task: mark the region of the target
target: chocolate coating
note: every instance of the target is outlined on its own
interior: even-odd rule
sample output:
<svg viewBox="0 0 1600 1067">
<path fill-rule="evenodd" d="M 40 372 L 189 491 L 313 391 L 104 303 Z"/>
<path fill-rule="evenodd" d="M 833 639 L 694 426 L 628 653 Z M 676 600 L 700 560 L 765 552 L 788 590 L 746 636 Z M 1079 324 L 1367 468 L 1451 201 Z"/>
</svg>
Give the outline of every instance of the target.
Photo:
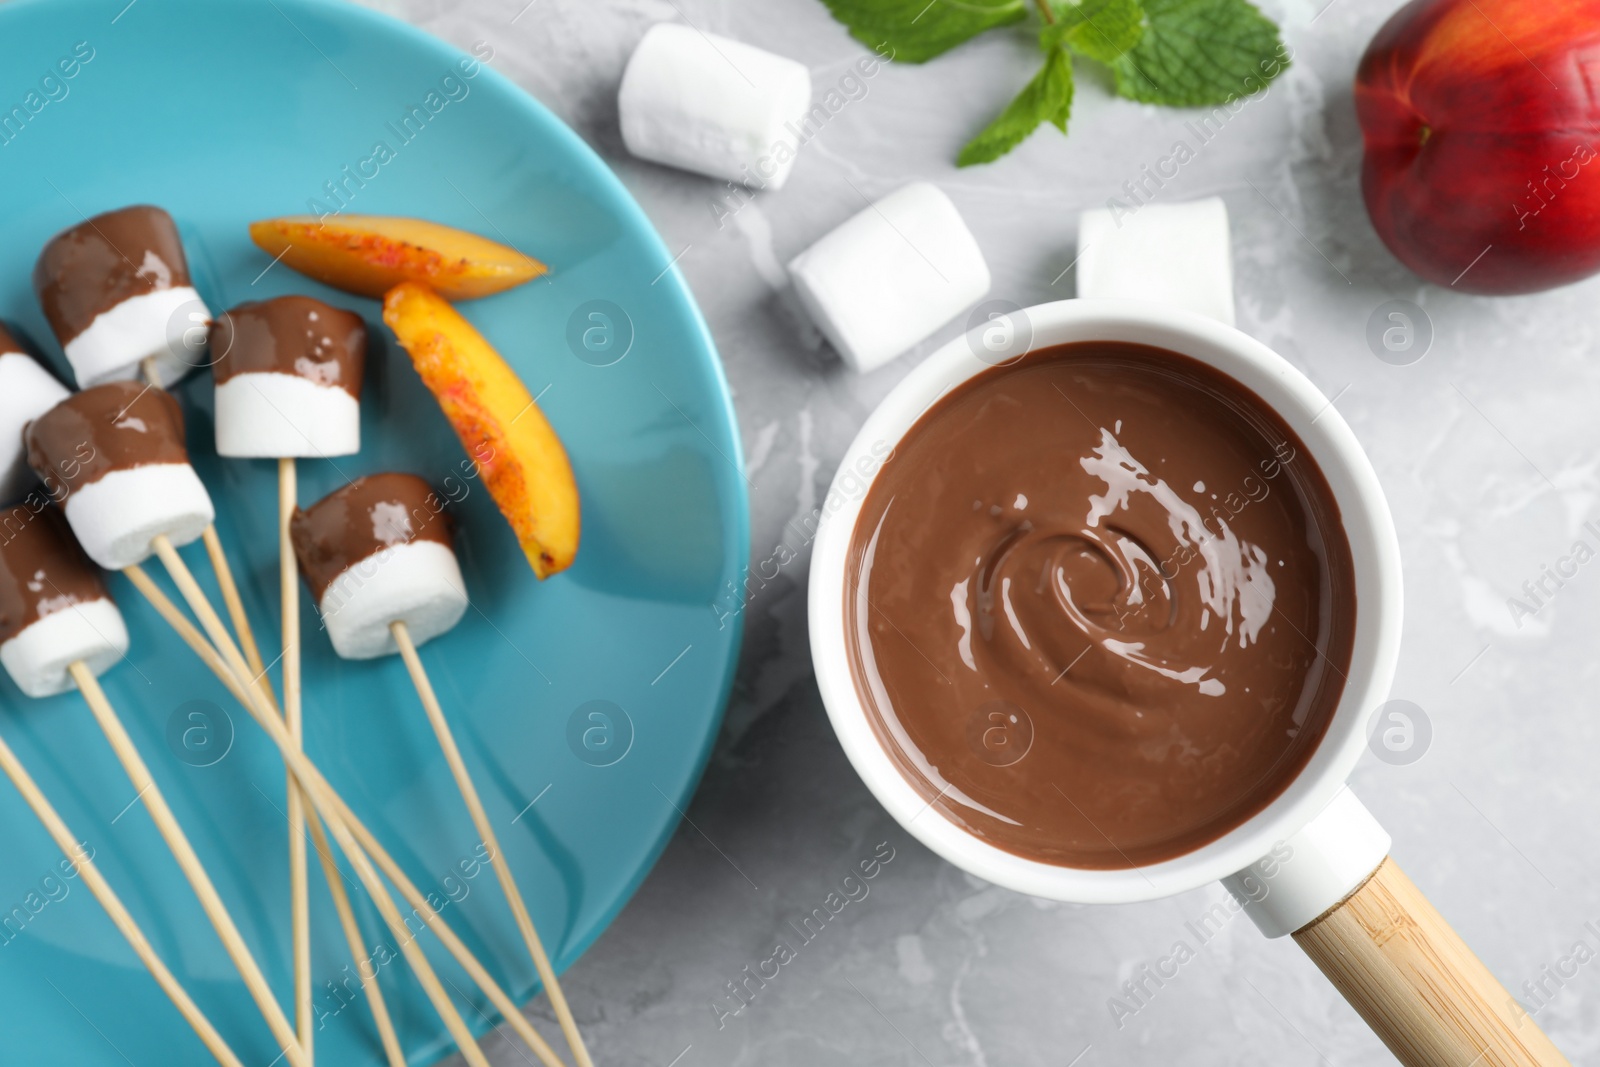
<svg viewBox="0 0 1600 1067">
<path fill-rule="evenodd" d="M 290 532 L 302 576 L 318 601 L 337 577 L 350 567 L 392 546 L 424 539 L 451 547 L 454 523 L 444 510 L 444 503 L 424 479 L 407 473 L 381 473 L 363 477 L 330 494 L 307 509 L 296 509 L 290 524 Z"/>
<path fill-rule="evenodd" d="M 292 295 L 238 305 L 216 318 L 210 337 L 215 380 L 219 384 L 243 373 L 279 373 L 303 377 L 321 386 L 342 388 L 358 400 L 363 379 L 366 345 L 366 325 L 359 315 L 305 296 Z"/>
<path fill-rule="evenodd" d="M 85 556 L 58 509 L 53 506 L 36 507 L 24 504 L 0 511 L 0 644 L 45 616 L 71 606 L 110 597 L 99 569 Z"/>
<path fill-rule="evenodd" d="M 1356 609 L 1354 566 L 1333 492 L 1302 442 L 1265 402 L 1237 382 L 1185 356 L 1135 344 L 1085 343 L 1050 348 L 967 381 L 933 406 L 897 444 L 867 494 L 849 549 L 846 620 L 857 687 L 877 735 L 908 781 L 947 818 L 994 845 L 1036 861 L 1095 870 L 1156 863 L 1190 852 L 1237 827 L 1276 798 L 1311 758 L 1338 704 L 1352 655 Z"/>
<path fill-rule="evenodd" d="M 103 384 L 73 394 L 23 429 L 28 463 L 48 486 L 65 486 L 58 499 L 96 481 L 112 471 L 159 463 L 188 463 L 182 415 L 178 402 L 166 391 L 129 380 Z"/>
<path fill-rule="evenodd" d="M 0 354 L 11 353 L 27 353 L 27 351 L 9 331 L 4 323 L 0 321 Z"/>
<path fill-rule="evenodd" d="M 84 331 L 96 317 L 132 297 L 191 284 L 186 258 L 174 220 L 160 208 L 141 204 L 97 215 L 56 235 L 44 247 L 34 268 L 33 287 L 46 317 L 59 342 L 64 346 Z"/>
</svg>

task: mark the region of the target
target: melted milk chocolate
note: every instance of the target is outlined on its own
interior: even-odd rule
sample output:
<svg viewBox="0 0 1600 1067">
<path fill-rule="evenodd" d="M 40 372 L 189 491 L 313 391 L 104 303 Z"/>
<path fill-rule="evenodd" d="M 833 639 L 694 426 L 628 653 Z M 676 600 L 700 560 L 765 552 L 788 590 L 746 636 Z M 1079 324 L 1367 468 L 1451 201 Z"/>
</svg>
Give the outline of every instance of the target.
<svg viewBox="0 0 1600 1067">
<path fill-rule="evenodd" d="M 43 311 L 61 345 L 65 345 L 82 333 L 98 316 L 132 297 L 191 284 L 186 258 L 174 221 L 163 209 L 153 206 L 132 206 L 95 216 L 54 236 L 45 246 L 36 264 L 32 281 Z"/>
<path fill-rule="evenodd" d="M 110 598 L 98 568 L 85 556 L 57 508 L 21 505 L 0 511 L 0 643 L 11 639 L 25 628 L 49 614 L 79 604 Z"/>
<path fill-rule="evenodd" d="M 62 485 L 69 494 L 111 472 L 151 464 L 188 462 L 181 409 L 176 399 L 163 390 L 132 381 L 118 381 L 97 386 L 72 394 L 23 429 L 28 463 L 48 486 Z"/>
<path fill-rule="evenodd" d="M 363 374 L 367 331 L 361 316 L 308 297 L 292 295 L 242 304 L 217 317 L 210 335 L 214 377 L 218 384 L 243 373 L 277 373 L 298 376 L 325 387 L 341 388 L 359 400 Z"/>
<path fill-rule="evenodd" d="M 350 567 L 393 546 L 418 540 L 430 540 L 451 547 L 453 526 L 441 500 L 425 480 L 407 473 L 379 473 L 361 478 L 323 498 L 308 509 L 297 509 L 291 519 L 290 533 L 303 578 L 318 601 L 336 578 Z"/>
<path fill-rule="evenodd" d="M 1266 404 L 1238 383 L 1178 353 L 1128 343 L 1083 343 L 1045 350 L 964 383 L 928 410 L 898 445 L 868 493 L 851 541 L 846 612 L 856 683 L 875 731 L 908 780 L 947 818 L 1000 848 L 1041 862 L 1104 869 L 1154 863 L 1185 854 L 1240 825 L 1278 796 L 1311 757 L 1338 702 L 1352 651 L 1355 611 L 1353 563 L 1332 491 L 1302 443 Z"/>
</svg>

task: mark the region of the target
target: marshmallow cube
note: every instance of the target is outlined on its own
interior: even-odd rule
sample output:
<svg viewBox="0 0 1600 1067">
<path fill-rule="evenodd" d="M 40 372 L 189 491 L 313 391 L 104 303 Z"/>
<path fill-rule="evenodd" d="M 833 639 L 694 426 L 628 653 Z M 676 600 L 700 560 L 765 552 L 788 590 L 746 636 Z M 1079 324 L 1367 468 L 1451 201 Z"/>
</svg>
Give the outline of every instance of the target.
<svg viewBox="0 0 1600 1067">
<path fill-rule="evenodd" d="M 218 384 L 215 391 L 215 436 L 218 455 L 237 458 L 328 457 L 351 455 L 360 450 L 360 414 L 358 401 L 344 388 L 323 386 L 298 375 L 271 372 L 238 374 Z"/>
<path fill-rule="evenodd" d="M 630 59 L 623 76 L 618 99 L 623 141 L 630 152 L 640 158 L 722 179 L 775 190 L 783 186 L 793 166 L 811 98 L 810 73 L 804 65 L 736 41 L 702 33 L 687 25 L 660 23 L 647 32 Z"/>
<path fill-rule="evenodd" d="M 876 369 L 932 334 L 988 293 L 991 277 L 980 248 L 948 197 L 929 182 L 907 185 L 860 212 L 796 257 L 788 266 L 797 299 L 850 368 L 863 373 Z"/>
<path fill-rule="evenodd" d="M 1152 203 L 1126 210 L 1094 209 L 1081 213 L 1078 238 L 1077 291 L 1079 297 L 1114 297 L 1153 301 L 1193 311 L 1233 326 L 1235 319 L 1229 221 L 1224 201 L 1216 197 L 1173 204 Z"/>
<path fill-rule="evenodd" d="M 205 342 L 211 316 L 196 290 L 185 285 L 134 295 L 95 317 L 88 327 L 63 347 L 81 389 L 111 381 L 133 379 L 141 376 L 143 360 L 153 356 L 159 385 L 166 388 L 207 363 Z"/>
<path fill-rule="evenodd" d="M 0 663 L 16 684 L 26 695 L 37 698 L 55 695 L 76 688 L 68 668 L 73 662 L 82 661 L 94 675 L 99 676 L 121 659 L 129 650 L 129 637 L 121 612 L 111 600 L 102 598 L 68 605 L 43 616 L 0 645 Z"/>
<path fill-rule="evenodd" d="M 346 659 L 369 659 L 398 652 L 389 624 L 402 620 L 417 647 L 457 625 L 469 605 L 464 582 L 453 550 L 435 541 L 419 539 L 392 545 L 349 566 L 335 578 L 320 598 L 319 611 L 336 653 Z"/>
<path fill-rule="evenodd" d="M 28 466 L 22 436 L 24 425 L 51 409 L 68 396 L 68 390 L 31 356 L 17 351 L 0 352 L 0 502 L 13 502 L 37 479 Z"/>
<path fill-rule="evenodd" d="M 63 510 L 74 535 L 90 559 L 106 570 L 117 571 L 146 559 L 153 553 L 152 540 L 164 533 L 176 547 L 197 539 L 216 517 L 211 499 L 192 466 L 186 463 L 156 463 L 109 471 L 97 480 L 74 489 L 66 499 Z"/>
</svg>

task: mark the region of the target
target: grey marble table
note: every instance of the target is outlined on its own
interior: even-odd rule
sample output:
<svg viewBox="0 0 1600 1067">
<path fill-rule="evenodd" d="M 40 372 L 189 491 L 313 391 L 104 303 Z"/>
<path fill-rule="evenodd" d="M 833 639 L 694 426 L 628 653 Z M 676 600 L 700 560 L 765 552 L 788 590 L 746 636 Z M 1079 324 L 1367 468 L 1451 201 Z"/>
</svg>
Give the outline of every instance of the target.
<svg viewBox="0 0 1600 1067">
<path fill-rule="evenodd" d="M 682 20 L 801 60 L 822 92 L 863 52 L 814 0 L 382 0 L 380 6 L 464 48 L 489 41 L 496 67 L 558 113 L 611 163 L 661 231 L 708 317 L 735 393 L 752 489 L 754 561 L 786 544 L 801 553 L 750 601 L 743 663 L 716 752 L 684 825 L 636 897 L 565 980 L 598 1062 L 607 1065 L 1047 1065 L 1383 1064 L 1394 1061 L 1291 942 L 1264 940 L 1245 918 L 1207 926 L 1196 921 L 1223 895 L 1218 886 L 1136 907 L 1079 907 L 1035 901 L 976 881 L 939 860 L 890 823 L 849 768 L 829 729 L 811 672 L 806 631 L 806 559 L 796 527 L 820 502 L 839 456 L 875 402 L 955 325 L 877 373 L 857 378 L 792 324 L 779 297 L 783 262 L 873 198 L 915 178 L 934 180 L 954 198 L 989 258 L 996 295 L 1024 304 L 1072 296 L 1075 220 L 1167 152 L 1189 115 L 1121 102 L 1081 74 L 1070 139 L 1044 130 L 997 166 L 956 171 L 958 147 L 1029 77 L 1037 54 L 1027 36 L 995 33 L 923 68 L 886 68 L 805 147 L 789 184 L 719 221 L 719 183 L 633 161 L 621 146 L 614 98 L 627 54 L 652 22 Z M 1506 601 L 1568 551 L 1600 509 L 1596 314 L 1600 280 L 1533 297 L 1486 300 L 1419 283 L 1384 250 L 1359 204 L 1359 141 L 1349 86 L 1360 52 L 1396 0 L 1300 0 L 1266 3 L 1295 53 L 1291 71 L 1239 114 L 1160 193 L 1165 200 L 1222 195 L 1233 219 L 1240 327 L 1281 352 L 1333 398 L 1373 459 L 1397 519 L 1407 581 L 1405 645 L 1394 693 L 1424 711 L 1433 735 L 1423 757 L 1404 766 L 1365 756 L 1353 785 L 1395 836 L 1395 857 L 1576 1063 L 1595 1060 L 1600 1038 L 1600 857 L 1595 850 L 1600 748 L 1600 566 L 1580 568 L 1534 616 L 1514 620 Z M 1403 368 L 1377 360 L 1365 340 L 1369 317 L 1393 298 L 1421 305 L 1435 332 L 1427 357 Z M 792 929 L 880 846 L 892 860 L 808 942 Z M 728 987 L 771 957 L 779 940 L 795 953 L 741 1008 Z M 522 1065 L 525 1054 L 500 1035 L 488 1044 L 496 1064 Z M 543 1000 L 527 1010 L 554 1035 Z M 1163 965 L 1183 942 L 1194 958 Z"/>
</svg>

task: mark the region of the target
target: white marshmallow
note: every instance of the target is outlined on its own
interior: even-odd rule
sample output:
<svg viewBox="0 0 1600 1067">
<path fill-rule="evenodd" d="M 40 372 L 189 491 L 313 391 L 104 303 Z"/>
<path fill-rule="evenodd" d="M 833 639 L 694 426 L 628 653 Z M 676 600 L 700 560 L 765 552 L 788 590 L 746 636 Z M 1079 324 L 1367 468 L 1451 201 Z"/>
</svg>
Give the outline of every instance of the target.
<svg viewBox="0 0 1600 1067">
<path fill-rule="evenodd" d="M 306 457 L 319 458 L 356 454 L 360 448 L 360 414 L 358 401 L 343 388 L 323 386 L 298 375 L 273 372 L 251 372 L 232 376 L 215 387 L 215 441 L 219 456 L 250 458 Z"/>
<path fill-rule="evenodd" d="M 346 659 L 369 659 L 399 651 L 389 628 L 394 621 L 405 621 L 412 641 L 418 646 L 456 626 L 470 604 L 454 551 L 438 542 L 420 539 L 391 546 L 347 568 L 334 579 L 318 603 L 323 622 L 337 654 Z"/>
<path fill-rule="evenodd" d="M 191 372 L 209 363 L 205 346 L 211 315 L 194 288 L 185 286 L 156 290 L 129 298 L 97 316 L 84 331 L 63 346 L 81 389 L 111 381 L 137 378 L 142 372 L 142 360 L 154 356 L 160 386 L 170 386 Z"/>
<path fill-rule="evenodd" d="M 934 185 L 920 182 L 903 187 L 851 218 L 789 262 L 796 298 L 847 364 L 859 373 L 874 370 L 929 336 L 989 292 L 990 274 L 980 249 L 950 199 Z"/>
<path fill-rule="evenodd" d="M 810 73 L 804 65 L 739 42 L 701 32 L 689 26 L 661 22 L 647 32 L 630 59 L 622 79 L 618 100 L 623 141 L 634 156 L 713 177 L 774 190 L 783 186 L 794 163 L 811 98 Z"/>
<path fill-rule="evenodd" d="M 0 502 L 13 502 L 37 479 L 27 464 L 22 432 L 27 423 L 43 414 L 69 395 L 67 389 L 29 355 L 18 352 L 0 353 Z"/>
<path fill-rule="evenodd" d="M 1183 203 L 1143 205 L 1132 211 L 1093 209 L 1081 213 L 1078 238 L 1077 290 L 1079 297 L 1118 297 L 1153 301 L 1198 312 L 1233 327 L 1235 319 L 1229 221 L 1224 201 L 1216 197 Z"/>
<path fill-rule="evenodd" d="M 87 556 L 103 568 L 115 571 L 140 562 L 152 555 L 151 540 L 164 533 L 176 547 L 197 539 L 216 517 L 211 499 L 192 466 L 186 463 L 161 463 L 114 470 L 70 493 L 62 507 L 67 521 Z"/>
<path fill-rule="evenodd" d="M 0 663 L 19 688 L 30 697 L 46 697 L 76 688 L 68 669 L 73 662 L 82 661 L 94 675 L 99 676 L 121 659 L 129 650 L 129 637 L 121 612 L 111 600 L 103 598 L 84 603 L 69 605 L 42 616 L 0 645 Z"/>
</svg>

